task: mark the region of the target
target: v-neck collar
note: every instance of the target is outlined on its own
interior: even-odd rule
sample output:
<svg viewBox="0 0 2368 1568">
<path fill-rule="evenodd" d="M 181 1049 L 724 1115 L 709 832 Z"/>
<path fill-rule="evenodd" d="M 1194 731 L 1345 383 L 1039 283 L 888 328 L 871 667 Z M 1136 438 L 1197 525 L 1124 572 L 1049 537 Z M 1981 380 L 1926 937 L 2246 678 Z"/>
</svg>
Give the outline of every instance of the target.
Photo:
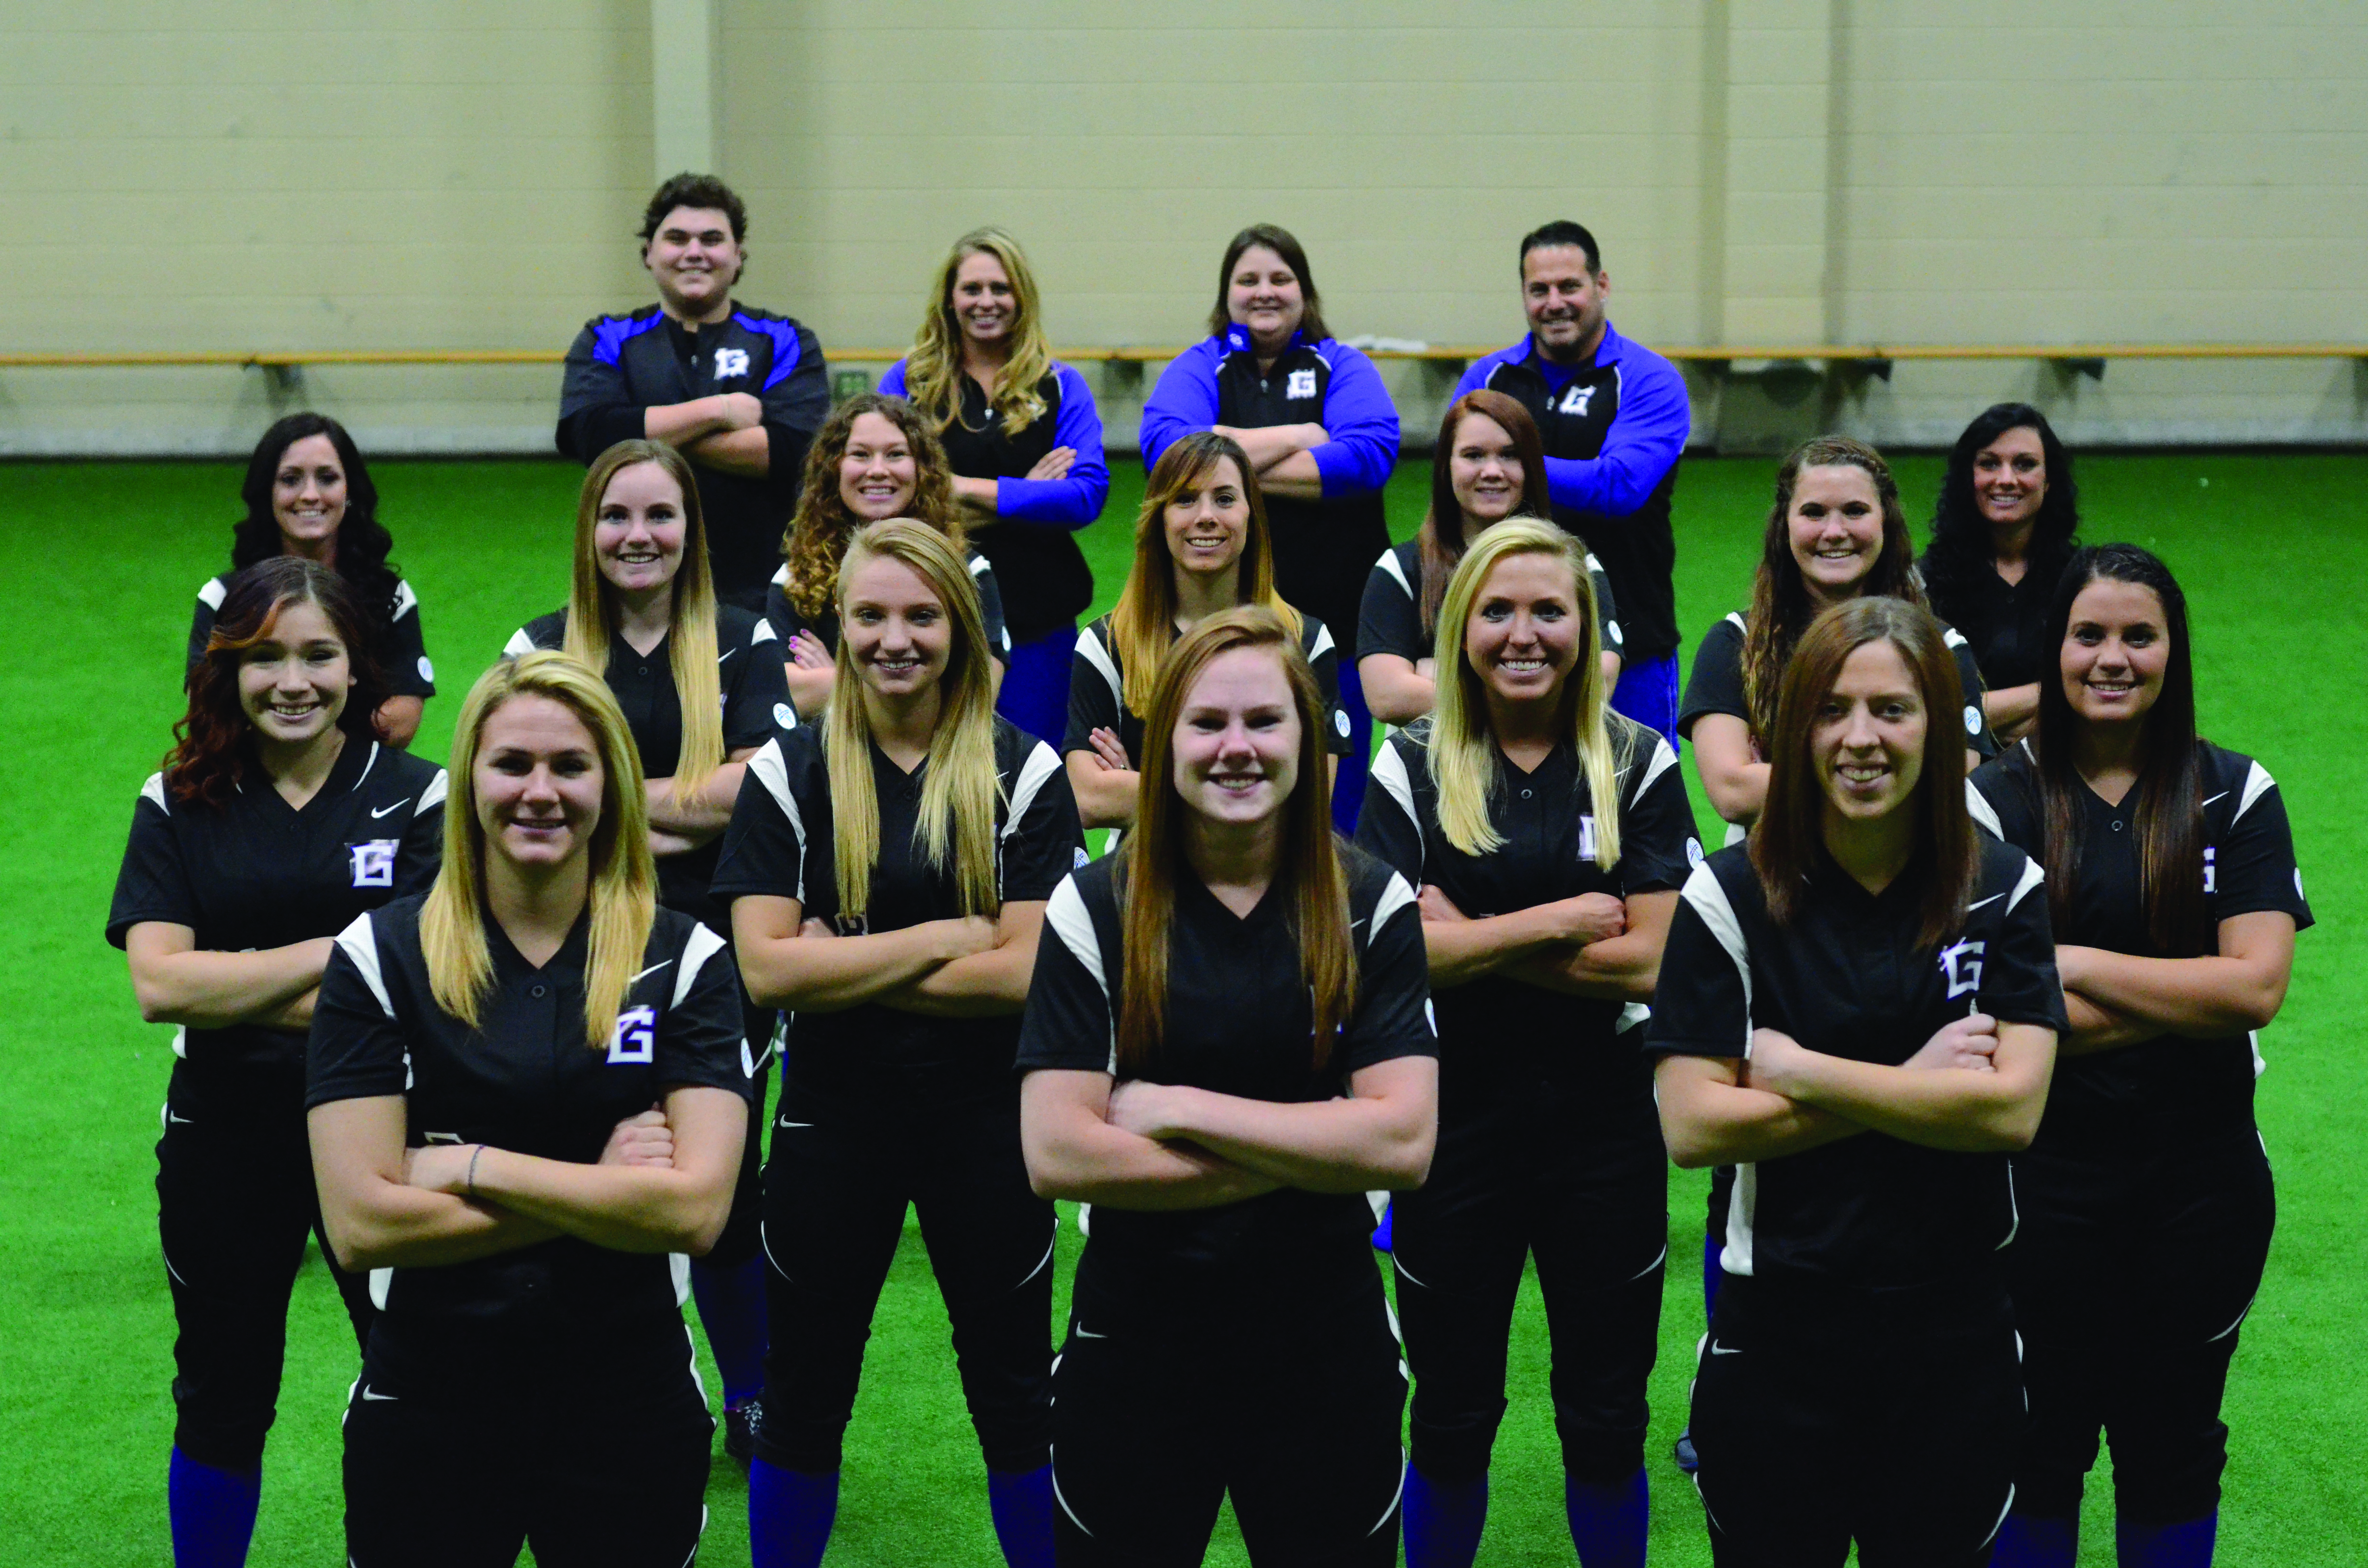
<svg viewBox="0 0 2368 1568">
<path fill-rule="evenodd" d="M 348 733 L 338 755 L 322 783 L 301 806 L 289 801 L 257 757 L 256 769 L 262 793 L 270 803 L 297 820 L 306 820 L 330 797 L 352 792 L 378 756 L 379 742 L 363 743 Z"/>
</svg>

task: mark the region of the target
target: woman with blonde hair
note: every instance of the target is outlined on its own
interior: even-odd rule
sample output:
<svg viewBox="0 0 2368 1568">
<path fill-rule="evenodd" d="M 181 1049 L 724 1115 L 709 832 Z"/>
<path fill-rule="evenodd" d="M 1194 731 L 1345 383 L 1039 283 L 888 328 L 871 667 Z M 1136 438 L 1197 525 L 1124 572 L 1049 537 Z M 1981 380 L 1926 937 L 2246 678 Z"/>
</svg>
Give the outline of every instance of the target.
<svg viewBox="0 0 2368 1568">
<path fill-rule="evenodd" d="M 999 686 L 1010 649 L 993 567 L 985 555 L 973 551 L 942 446 L 926 417 L 904 399 L 869 392 L 849 399 L 832 412 L 808 449 L 799 504 L 783 540 L 786 561 L 767 589 L 766 618 L 783 645 L 785 672 L 796 717 L 812 722 L 827 704 L 836 681 L 834 657 L 839 629 L 834 600 L 840 563 L 855 533 L 871 522 L 899 517 L 924 523 L 943 535 L 967 564 L 982 608 L 991 688 Z"/>
<path fill-rule="evenodd" d="M 1655 732 L 1611 710 L 1584 545 L 1551 522 L 1515 517 L 1473 539 L 1445 586 L 1437 617 L 1437 713 L 1385 743 L 1374 764 L 1357 840 L 1418 888 L 1440 1051 L 1440 1136 L 1429 1183 L 1395 1199 L 1392 1235 L 1397 1309 L 1416 1381 L 1405 1517 L 1408 1568 L 1471 1564 L 1485 1526 L 1489 1456 L 1506 1403 L 1506 1355 L 1513 1306 L 1527 1260 L 1534 1254 L 1554 1340 L 1552 1398 L 1563 1451 L 1567 1522 L 1584 1568 L 1642 1568 L 1646 1536 L 1645 1388 L 1656 1351 L 1667 1236 L 1667 1168 L 1648 1066 L 1630 1033 L 1650 999 L 1678 891 L 1700 853 L 1675 753 Z"/>
<path fill-rule="evenodd" d="M 681 1256 L 705 1253 L 723 1229 L 746 1128 L 750 1075 L 724 942 L 688 915 L 659 906 L 634 739 L 606 685 L 568 654 L 539 651 L 497 664 L 470 691 L 455 735 L 442 868 L 430 890 L 362 916 L 338 935 L 311 1033 L 307 1099 L 313 1155 L 330 1242 L 342 1267 L 368 1270 L 379 1312 L 344 1421 L 347 1552 L 353 1563 L 510 1563 L 526 1543 L 542 1563 L 678 1565 L 697 1548 L 713 1426 L 694 1371 Z M 585 1462 L 586 1433 L 598 1433 L 599 1463 Z"/>
<path fill-rule="evenodd" d="M 1073 534 L 1099 518 L 1110 488 L 1099 413 L 1087 381 L 1076 370 L 1053 359 L 1042 324 L 1036 279 L 1017 241 L 999 229 L 985 226 L 958 238 L 939 269 L 913 351 L 885 372 L 879 392 L 907 398 L 938 432 L 951 470 L 954 492 L 973 525 L 973 540 L 995 570 L 1011 634 L 1010 669 L 997 709 L 1025 731 L 1056 745 L 1062 737 L 1076 618 L 1092 600 L 1094 580 Z"/>
<path fill-rule="evenodd" d="M 1144 735 L 1142 720 L 1167 649 L 1209 616 L 1238 606 L 1258 605 L 1272 610 L 1290 627 L 1316 683 L 1323 708 L 1318 742 L 1335 767 L 1350 744 L 1350 725 L 1337 702 L 1338 648 L 1326 625 L 1284 602 L 1274 585 L 1269 530 L 1258 482 L 1240 445 L 1225 435 L 1198 431 L 1174 441 L 1153 466 L 1136 525 L 1135 561 L 1115 608 L 1079 637 L 1070 687 L 1068 729 L 1064 743 L 1068 775 L 1087 827 L 1126 827 L 1135 819 Z"/>
<path fill-rule="evenodd" d="M 1030 1191 L 1019 1142 L 1018 1085 L 1010 1069 L 1045 901 L 1081 849 L 1068 784 L 1050 749 L 994 713 L 986 636 L 969 571 L 943 536 L 922 523 L 892 518 L 856 534 L 839 568 L 835 683 L 825 721 L 775 738 L 753 760 L 725 841 L 714 892 L 729 903 L 746 988 L 761 1004 L 790 1009 L 782 1102 L 765 1186 L 770 1350 L 748 1501 L 757 1568 L 809 1568 L 821 1559 L 837 1509 L 843 1437 L 855 1401 L 863 1347 L 908 1207 L 916 1208 L 951 1318 L 963 1390 L 985 1460 L 991 1513 L 1007 1558 L 1017 1568 L 1049 1562 L 1052 1500 L 1048 1466 L 1053 1207 Z"/>
<path fill-rule="evenodd" d="M 709 899 L 708 886 L 747 761 L 772 733 L 786 699 L 776 633 L 759 615 L 717 599 L 711 585 L 705 513 L 689 462 L 672 445 L 629 439 L 611 447 L 592 463 L 580 493 L 569 604 L 529 622 L 509 639 L 507 654 L 560 648 L 602 675 L 623 712 L 643 767 L 660 903 L 696 917 L 716 935 L 729 937 L 728 915 Z M 761 1133 L 752 1130 L 746 1147 L 730 1224 L 712 1253 L 691 1267 L 693 1294 L 722 1375 L 727 1452 L 746 1462 L 753 1402 L 761 1387 L 765 1321 L 758 1243 Z M 770 1049 L 773 1017 L 743 997 L 743 1033 L 760 1070 Z M 765 1074 L 753 1077 L 757 1128 L 761 1128 Z"/>
<path fill-rule="evenodd" d="M 1292 629 L 1272 609 L 1253 604 L 1205 619 L 1165 657 L 1145 711 L 1145 791 L 1138 823 L 1119 853 L 1078 869 L 1053 895 L 1020 1043 L 1023 1137 L 1037 1191 L 1094 1205 L 1056 1379 L 1053 1433 L 1063 1563 L 1198 1563 L 1228 1494 L 1254 1562 L 1395 1564 L 1405 1381 L 1368 1235 L 1368 1189 L 1410 1189 L 1424 1181 L 1437 1125 L 1437 1074 L 1415 893 L 1403 878 L 1336 837 L 1321 782 L 1322 706 Z"/>
</svg>

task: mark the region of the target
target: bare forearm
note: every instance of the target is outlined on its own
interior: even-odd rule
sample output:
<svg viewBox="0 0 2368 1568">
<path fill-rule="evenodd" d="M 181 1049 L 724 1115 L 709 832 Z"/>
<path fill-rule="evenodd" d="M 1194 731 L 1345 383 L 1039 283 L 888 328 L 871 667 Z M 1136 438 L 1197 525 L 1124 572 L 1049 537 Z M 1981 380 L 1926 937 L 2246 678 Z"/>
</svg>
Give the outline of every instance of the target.
<svg viewBox="0 0 2368 1568">
<path fill-rule="evenodd" d="M 985 479 L 956 475 L 951 480 L 957 499 L 970 517 L 982 519 L 992 518 L 997 515 L 999 494 L 999 481 L 989 478 Z"/>
<path fill-rule="evenodd" d="M 386 698 L 376 712 L 379 724 L 390 745 L 405 750 L 416 736 L 424 713 L 424 699 L 416 696 L 403 695 Z"/>
<path fill-rule="evenodd" d="M 643 411 L 643 437 L 681 449 L 712 435 L 730 430 L 731 419 L 723 395 L 712 395 L 674 404 L 647 406 Z"/>
<path fill-rule="evenodd" d="M 712 1247 L 728 1211 L 731 1191 L 684 1171 L 652 1165 L 588 1165 L 547 1159 L 486 1146 L 477 1157 L 473 1187 L 480 1197 L 514 1212 L 605 1248 L 628 1253 L 680 1252 L 701 1256 Z"/>
<path fill-rule="evenodd" d="M 2102 1008 L 2078 992 L 2066 992 L 2065 997 L 2070 1030 L 2060 1047 L 2060 1054 L 2067 1057 L 2092 1054 L 2157 1039 L 2163 1032 L 2118 1012 Z"/>
<path fill-rule="evenodd" d="M 954 960 L 935 969 L 880 1000 L 897 1010 L 938 1017 L 972 1017 L 1016 1015 L 1023 1010 L 1035 962 L 1035 947 L 1032 942 L 1023 945 L 1016 943 Z"/>
<path fill-rule="evenodd" d="M 2075 978 L 2065 982 L 2067 994 L 2077 994 L 2104 1008 L 2164 1032 L 2194 1038 L 2214 1038 L 2265 1027 L 2282 1005 L 2285 985 L 2284 967 L 2219 955 L 2180 959 L 2156 959 L 2088 949 Z"/>
<path fill-rule="evenodd" d="M 1083 770 L 1073 771 L 1071 777 L 1081 823 L 1087 828 L 1132 827 L 1138 807 L 1140 774 L 1134 770 L 1097 768 L 1087 777 Z"/>
<path fill-rule="evenodd" d="M 682 449 L 700 467 L 746 477 L 765 477 L 769 472 L 769 436 L 761 426 L 746 428 L 715 431 L 691 442 Z"/>
<path fill-rule="evenodd" d="M 1659 1108 L 1665 1139 L 1673 1164 L 1688 1169 L 1771 1160 L 1804 1152 L 1857 1134 L 1866 1130 L 1840 1117 L 1763 1090 L 1725 1084 L 1700 1086 L 1683 1096 L 1668 1092 L 1666 1074 Z"/>
<path fill-rule="evenodd" d="M 1896 1138 L 1928 1147 L 1956 1152 L 2012 1152 L 2027 1146 L 2035 1129 L 2044 1078 L 2034 1088 L 2024 1074 L 2006 1071 L 1978 1072 L 1962 1068 L 1914 1069 L 1858 1062 L 1811 1052 L 1812 1058 L 1785 1087 L 1803 1103 Z"/>
<path fill-rule="evenodd" d="M 1304 430 L 1298 426 L 1271 426 L 1254 427 L 1219 426 L 1220 433 L 1229 436 L 1241 446 L 1253 469 L 1258 471 L 1262 488 L 1267 488 L 1272 469 L 1292 458 L 1305 455 Z M 1314 465 L 1311 458 L 1307 465 L 1311 472 Z"/>
<path fill-rule="evenodd" d="M 1766 763 L 1748 763 L 1719 771 L 1703 765 L 1701 770 L 1704 789 L 1719 816 L 1725 821 L 1747 827 L 1756 822 L 1765 804 L 1770 768 Z"/>
<path fill-rule="evenodd" d="M 1654 933 L 1633 932 L 1578 947 L 1564 945 L 1548 947 L 1507 968 L 1508 976 L 1560 994 L 1619 1002 L 1650 1003 L 1656 986 L 1663 943 Z"/>
<path fill-rule="evenodd" d="M 1322 473 L 1312 454 L 1305 450 L 1300 450 L 1279 460 L 1259 472 L 1259 484 L 1265 494 L 1302 500 L 1322 500 L 1324 495 Z"/>
<path fill-rule="evenodd" d="M 1180 1087 L 1173 1091 L 1172 1132 L 1228 1161 L 1309 1191 L 1337 1193 L 1418 1187 L 1428 1172 L 1435 1129 L 1389 1099 L 1354 1097 L 1311 1103 L 1283 1104 Z"/>
<path fill-rule="evenodd" d="M 809 667 L 791 662 L 785 665 L 785 675 L 792 703 L 802 720 L 811 722 L 827 708 L 836 676 L 833 666 Z"/>
<path fill-rule="evenodd" d="M 1436 699 L 1436 682 L 1418 674 L 1406 660 L 1394 656 L 1378 655 L 1360 660 L 1358 668 L 1368 708 L 1376 720 L 1401 727 L 1431 712 Z"/>
<path fill-rule="evenodd" d="M 2026 724 L 2036 715 L 2039 687 L 2036 682 L 2009 687 L 1986 689 L 1982 698 L 1986 719 L 1993 731 Z"/>
<path fill-rule="evenodd" d="M 328 938 L 317 938 L 283 947 L 247 952 L 194 949 L 158 954 L 134 952 L 131 965 L 136 1001 L 144 1020 L 202 1028 L 217 1028 L 243 1023 L 261 1023 L 316 988 L 335 942 Z"/>
<path fill-rule="evenodd" d="M 721 833 L 728 825 L 746 769 L 744 763 L 725 763 L 715 769 L 698 790 L 682 796 L 670 778 L 647 781 L 649 824 L 654 830 L 674 834 L 700 844 Z"/>
<path fill-rule="evenodd" d="M 302 1033 L 309 1029 L 318 998 L 318 987 L 307 991 L 276 1009 L 257 1015 L 250 1021 L 261 1027 Z"/>
<path fill-rule="evenodd" d="M 342 1206 L 324 1203 L 324 1226 L 340 1266 L 355 1271 L 391 1267 L 441 1267 L 467 1262 L 552 1240 L 562 1232 L 524 1214 L 495 1206 L 381 1178 L 375 1180 L 357 1202 Z"/>
<path fill-rule="evenodd" d="M 926 926 L 851 937 L 799 937 L 751 939 L 743 935 L 737 944 L 745 984 L 758 1005 L 814 1012 L 841 1011 L 900 991 L 947 960 L 941 941 Z"/>
<path fill-rule="evenodd" d="M 1087 1202 L 1110 1208 L 1148 1211 L 1187 1210 L 1227 1206 L 1276 1190 L 1284 1184 L 1189 1144 L 1156 1142 L 1097 1121 L 1063 1137 L 1041 1139 L 1030 1145 L 1029 1163 L 1032 1186 L 1039 1196 Z"/>
<path fill-rule="evenodd" d="M 1434 988 L 1452 987 L 1488 974 L 1541 951 L 1556 939 L 1554 930 L 1541 918 L 1538 909 L 1522 909 L 1504 915 L 1460 920 L 1425 921 L 1422 926 L 1430 981 Z"/>
</svg>

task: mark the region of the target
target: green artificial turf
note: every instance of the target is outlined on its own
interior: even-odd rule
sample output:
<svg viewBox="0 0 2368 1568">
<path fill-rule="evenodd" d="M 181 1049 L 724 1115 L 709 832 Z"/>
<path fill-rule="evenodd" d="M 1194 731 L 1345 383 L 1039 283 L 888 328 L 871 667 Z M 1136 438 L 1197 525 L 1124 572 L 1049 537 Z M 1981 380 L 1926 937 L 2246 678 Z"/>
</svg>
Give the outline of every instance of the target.
<svg viewBox="0 0 2368 1568">
<path fill-rule="evenodd" d="M 225 464 L 43 464 L 0 468 L 10 564 L 0 579 L 0 613 L 32 650 L 0 674 L 0 1104 L 6 1107 L 0 1214 L 0 1561 L 31 1564 L 153 1564 L 169 1560 L 164 1494 L 172 1323 L 154 1234 L 152 1150 L 169 1061 L 166 1029 L 142 1025 L 102 927 L 132 800 L 169 740 L 192 592 L 224 563 L 239 473 Z M 2356 921 L 2368 861 L 2344 827 L 2368 748 L 2353 600 L 2368 574 L 2368 457 L 2203 455 L 2085 458 L 2080 471 L 2089 539 L 2133 539 L 2163 551 L 2189 586 L 2206 733 L 2262 760 L 2283 784 L 2320 926 L 2304 938 L 2285 1013 L 2267 1034 L 2258 1111 L 2282 1186 L 2278 1240 L 2231 1379 L 2226 1415 L 2234 1433 L 2220 1541 L 2224 1564 L 2356 1564 L 2368 1553 L 2368 1262 L 2356 1220 L 2368 1131 L 2338 1023 L 2368 1013 Z M 429 705 L 418 749 L 441 758 L 461 693 L 518 624 L 562 601 L 578 472 L 554 462 L 382 462 L 375 471 L 400 562 L 418 589 L 443 694 Z M 926 1256 L 910 1231 L 882 1300 L 852 1430 L 832 1564 L 995 1564 L 981 1475 Z M 335 1295 L 316 1260 L 297 1281 L 285 1381 L 253 1562 L 266 1566 L 341 1561 L 338 1418 L 355 1358 Z M 1567 1562 L 1543 1321 L 1532 1281 L 1516 1323 L 1509 1411 L 1497 1448 L 1485 1562 Z M 1680 1426 L 1702 1309 L 1696 1278 L 1704 1178 L 1673 1172 L 1669 1280 L 1649 1448 L 1655 1563 L 1707 1562 L 1698 1505 L 1666 1456 Z M 1690 461 L 1677 491 L 1679 610 L 1690 642 L 1745 597 L 1770 487 L 1765 460 Z M 1084 536 L 1106 607 L 1124 573 L 1142 473 L 1122 462 L 1106 518 Z M 711 1485 L 707 1562 L 746 1562 L 744 1482 L 720 1459 Z M 2110 1485 L 2090 1490 L 2082 1562 L 2111 1562 Z M 1409 461 L 1389 497 L 1401 538 L 1419 517 L 1428 469 Z M 1911 517 L 1928 516 L 1939 462 L 1911 458 L 1900 467 Z M 1228 1525 L 1211 1561 L 1245 1561 Z M 601 1463 L 600 1434 L 585 1433 L 580 1461 Z M 1064 1286 L 1078 1240 L 1064 1223 Z"/>
</svg>

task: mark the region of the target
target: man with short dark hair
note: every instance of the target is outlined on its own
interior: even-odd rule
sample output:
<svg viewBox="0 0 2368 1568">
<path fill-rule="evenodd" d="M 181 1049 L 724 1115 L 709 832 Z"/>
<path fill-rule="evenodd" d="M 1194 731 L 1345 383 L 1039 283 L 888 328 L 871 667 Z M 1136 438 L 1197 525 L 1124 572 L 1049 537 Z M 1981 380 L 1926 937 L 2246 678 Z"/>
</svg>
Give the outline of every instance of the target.
<svg viewBox="0 0 2368 1568">
<path fill-rule="evenodd" d="M 1682 379 L 1669 362 L 1615 332 L 1605 316 L 1610 284 L 1594 235 L 1576 222 L 1555 221 L 1531 233 L 1520 242 L 1520 267 L 1530 334 L 1521 342 L 1474 362 L 1454 390 L 1457 396 L 1484 386 L 1511 395 L 1531 410 L 1543 437 L 1549 494 L 1556 522 L 1581 538 L 1604 566 L 1619 606 L 1625 661 L 1611 706 L 1675 741 L 1679 693 L 1670 505 L 1677 467 L 1690 431 L 1690 408 Z"/>
<path fill-rule="evenodd" d="M 766 585 L 780 562 L 782 534 L 795 504 L 805 449 L 830 407 L 827 376 L 815 335 L 792 318 L 734 304 L 730 293 L 745 265 L 746 210 L 740 199 L 717 176 L 685 173 L 666 181 L 649 201 L 641 225 L 642 260 L 658 289 L 658 301 L 630 313 L 598 316 L 587 323 L 567 355 L 556 439 L 559 451 L 587 464 L 619 440 L 643 437 L 675 445 L 695 467 L 718 599 L 761 613 Z"/>
</svg>

